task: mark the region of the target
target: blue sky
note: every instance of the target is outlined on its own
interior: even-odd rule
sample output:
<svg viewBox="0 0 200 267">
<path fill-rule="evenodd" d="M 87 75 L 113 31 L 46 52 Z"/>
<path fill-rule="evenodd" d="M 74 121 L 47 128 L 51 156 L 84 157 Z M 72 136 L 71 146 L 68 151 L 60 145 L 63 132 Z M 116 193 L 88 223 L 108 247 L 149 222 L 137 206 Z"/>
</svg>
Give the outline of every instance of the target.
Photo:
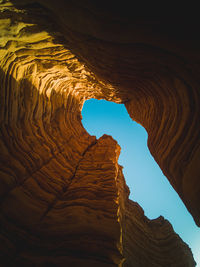
<svg viewBox="0 0 200 267">
<path fill-rule="evenodd" d="M 102 100 L 91 99 L 85 102 L 82 112 L 83 119 L 82 121 L 83 125 L 90 135 L 94 135 L 98 138 L 105 134 L 111 135 L 119 144 L 121 148 L 121 153 L 119 159 L 119 164 L 123 166 L 123 171 L 126 181 L 126 182 L 130 189 L 130 199 L 131 199 L 139 203 L 144 210 L 146 216 L 151 219 L 157 218 L 161 215 L 170 221 L 175 231 L 191 248 L 198 267 L 200 267 L 200 228 L 197 227 L 192 217 L 175 191 L 172 187 L 151 155 L 147 146 L 147 132 L 143 127 L 132 120 L 129 116 L 124 105 Z"/>
</svg>

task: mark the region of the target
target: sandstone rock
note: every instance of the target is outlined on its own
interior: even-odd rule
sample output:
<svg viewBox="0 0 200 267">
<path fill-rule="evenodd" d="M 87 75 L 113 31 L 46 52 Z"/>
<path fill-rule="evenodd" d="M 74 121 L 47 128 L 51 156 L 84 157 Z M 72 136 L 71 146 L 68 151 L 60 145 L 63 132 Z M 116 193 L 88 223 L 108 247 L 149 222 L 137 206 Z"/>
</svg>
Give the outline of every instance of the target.
<svg viewBox="0 0 200 267">
<path fill-rule="evenodd" d="M 128 19 L 104 6 L 99 6 L 91 1 L 77 4 L 72 1 L 33 1 L 1 1 L 0 18 L 0 100 L 0 212 L 0 261 L 2 266 L 169 266 L 195 266 L 190 249 L 174 232 L 169 222 L 161 217 L 152 221 L 145 217 L 142 209 L 135 203 L 128 199 L 129 191 L 125 183 L 121 167 L 117 162 L 120 151 L 118 144 L 109 136 L 105 135 L 98 140 L 86 132 L 81 123 L 81 110 L 85 100 L 91 98 L 104 99 L 120 103 L 124 103 L 131 117 L 146 128 L 149 136 L 148 143 L 150 151 L 173 186 L 183 200 L 198 225 L 200 224 L 199 196 L 200 184 L 198 179 L 199 169 L 199 59 L 198 40 L 191 38 L 191 42 L 181 42 L 177 36 L 171 35 L 169 26 L 167 42 L 161 33 L 155 30 L 152 35 L 147 33 L 151 24 L 157 30 L 159 21 L 144 21 Z M 162 20 L 161 26 L 168 23 Z"/>
</svg>

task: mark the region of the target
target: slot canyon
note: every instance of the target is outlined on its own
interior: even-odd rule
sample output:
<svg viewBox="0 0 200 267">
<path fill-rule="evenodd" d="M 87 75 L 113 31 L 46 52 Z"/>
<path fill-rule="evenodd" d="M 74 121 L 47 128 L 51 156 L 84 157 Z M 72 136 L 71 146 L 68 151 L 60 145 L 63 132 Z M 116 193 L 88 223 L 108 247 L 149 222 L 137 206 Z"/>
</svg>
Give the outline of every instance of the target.
<svg viewBox="0 0 200 267">
<path fill-rule="evenodd" d="M 148 133 L 148 145 L 150 152 L 194 219 L 196 225 L 200 226 L 200 71 L 200 37 L 199 33 L 200 21 L 198 14 L 189 19 L 190 8 L 184 6 L 180 14 L 161 8 L 158 13 L 150 11 L 149 7 L 132 6 L 129 0 L 119 4 L 115 1 L 18 0 L 0 0 L 0 205 L 0 266 L 64 266 L 109 267 L 113 266 L 136 267 L 192 267 L 196 265 L 190 248 L 174 231 L 169 221 L 161 216 L 153 220 L 148 219 L 140 205 L 129 199 L 129 189 L 118 161 L 121 146 L 110 136 L 105 134 L 98 139 L 91 135 L 83 128 L 81 111 L 85 101 L 92 98 L 124 104 L 131 118 L 142 125 Z M 169 11 L 166 16 L 163 11 Z"/>
</svg>

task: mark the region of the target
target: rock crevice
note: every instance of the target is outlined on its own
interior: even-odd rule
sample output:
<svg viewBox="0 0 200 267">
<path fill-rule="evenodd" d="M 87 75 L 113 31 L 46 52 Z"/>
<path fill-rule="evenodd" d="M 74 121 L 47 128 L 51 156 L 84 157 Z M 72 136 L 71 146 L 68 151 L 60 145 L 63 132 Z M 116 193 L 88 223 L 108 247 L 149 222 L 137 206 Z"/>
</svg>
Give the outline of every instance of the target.
<svg viewBox="0 0 200 267">
<path fill-rule="evenodd" d="M 190 249 L 174 232 L 170 224 L 161 217 L 152 221 L 145 217 L 142 209 L 135 203 L 128 199 L 129 191 L 125 183 L 121 167 L 117 162 L 120 151 L 120 147 L 112 137 L 105 135 L 98 139 L 88 134 L 81 124 L 81 111 L 84 101 L 90 98 L 104 99 L 118 103 L 124 103 L 131 117 L 145 127 L 149 135 L 148 144 L 150 151 L 171 183 L 182 199 L 198 225 L 200 220 L 199 201 L 199 121 L 199 58 L 192 56 L 192 43 L 188 47 L 184 44 L 178 49 L 180 42 L 169 35 L 169 42 L 159 42 L 159 33 L 155 31 L 151 37 L 145 34 L 148 30 L 147 24 L 129 19 L 127 23 L 124 16 L 117 15 L 123 26 L 127 25 L 119 35 L 114 22 L 104 35 L 103 29 L 116 15 L 108 8 L 105 17 L 86 16 L 82 4 L 74 6 L 73 1 L 33 1 L 22 1 L 0 1 L 0 97 L 1 101 L 0 110 L 0 239 L 0 259 L 3 266 L 97 266 L 196 266 Z M 84 1 L 90 14 L 103 14 L 106 7 L 96 5 L 90 1 Z M 90 22 L 93 26 L 95 33 L 90 31 Z M 75 15 L 64 16 L 65 12 Z M 111 28 L 116 31 L 110 36 Z M 89 23 L 88 28 L 84 28 L 85 23 Z M 72 27 L 75 18 L 77 24 Z M 150 25 L 158 25 L 157 21 Z"/>
</svg>

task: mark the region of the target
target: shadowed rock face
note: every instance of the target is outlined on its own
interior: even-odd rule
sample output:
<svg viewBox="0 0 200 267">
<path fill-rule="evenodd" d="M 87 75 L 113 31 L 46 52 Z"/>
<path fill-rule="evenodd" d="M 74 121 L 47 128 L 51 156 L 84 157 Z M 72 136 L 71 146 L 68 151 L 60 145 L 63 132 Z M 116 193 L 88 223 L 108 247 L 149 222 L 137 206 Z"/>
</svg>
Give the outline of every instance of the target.
<svg viewBox="0 0 200 267">
<path fill-rule="evenodd" d="M 3 266 L 172 266 L 195 266 L 190 249 L 174 232 L 168 221 L 161 217 L 152 221 L 145 217 L 142 209 L 135 203 L 128 199 L 129 191 L 125 183 L 121 167 L 117 162 L 121 147 L 111 137 L 106 135 L 97 140 L 86 132 L 81 123 L 81 111 L 84 101 L 90 98 L 104 99 L 120 103 L 124 103 L 131 117 L 145 127 L 149 135 L 148 142 L 149 149 L 163 171 L 188 208 L 197 224 L 200 225 L 199 198 L 200 194 L 199 169 L 200 140 L 199 135 L 199 61 L 199 41 L 196 36 L 197 22 L 194 18 L 186 24 L 182 18 L 140 16 L 140 9 L 130 12 L 129 6 L 118 7 L 108 6 L 104 1 L 96 5 L 94 1 L 83 1 L 79 4 L 72 1 L 23 1 L 1 1 L 0 26 L 0 100 L 0 226 L 0 261 Z"/>
</svg>

